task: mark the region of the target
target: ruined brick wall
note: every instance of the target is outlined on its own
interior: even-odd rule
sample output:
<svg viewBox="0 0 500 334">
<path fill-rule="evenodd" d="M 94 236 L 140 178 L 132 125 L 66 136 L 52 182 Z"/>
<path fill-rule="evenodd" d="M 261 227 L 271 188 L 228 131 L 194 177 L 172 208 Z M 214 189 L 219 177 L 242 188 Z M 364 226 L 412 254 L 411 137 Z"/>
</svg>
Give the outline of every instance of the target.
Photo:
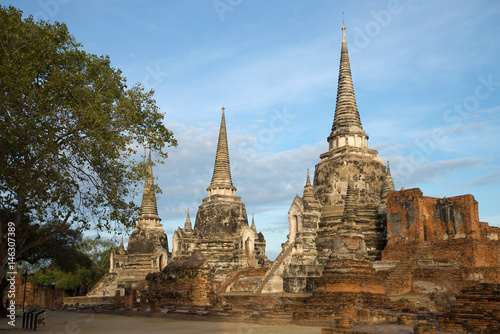
<svg viewBox="0 0 500 334">
<path fill-rule="evenodd" d="M 23 298 L 25 301 L 25 308 L 34 305 L 34 300 L 37 289 L 28 281 L 26 285 L 26 296 L 24 299 L 24 277 L 16 273 L 15 278 L 15 297 L 16 307 L 22 308 L 23 304 Z M 3 297 L 3 304 L 5 305 L 6 300 L 8 300 L 8 290 Z"/>
<path fill-rule="evenodd" d="M 146 278 L 148 285 L 147 297 L 150 302 L 156 302 L 160 304 L 168 304 L 192 306 L 213 306 L 214 302 L 214 293 L 211 281 L 211 268 L 206 264 L 201 256 L 194 254 L 187 262 L 175 261 L 166 266 L 163 271 L 149 274 Z"/>
<path fill-rule="evenodd" d="M 405 260 L 410 258 L 431 259 L 438 261 L 451 261 L 461 266 L 474 267 L 485 267 L 500 266 L 500 242 L 498 238 L 500 229 L 479 221 L 477 202 L 472 195 L 465 195 L 440 199 L 431 197 L 425 197 L 419 188 L 394 192 L 389 194 L 387 207 L 388 213 L 387 231 L 388 237 L 388 243 L 382 254 L 382 260 Z"/>
<path fill-rule="evenodd" d="M 433 260 L 439 262 L 450 262 L 459 266 L 472 267 L 500 267 L 500 241 L 465 239 L 451 239 L 424 243 L 416 241 L 410 242 L 393 242 L 389 243 L 382 253 L 382 260 L 406 260 L 412 258 L 418 259 Z"/>
<path fill-rule="evenodd" d="M 482 284 L 464 289 L 462 293 L 457 296 L 455 302 L 439 319 L 440 330 L 457 332 L 484 333 L 500 333 L 500 284 Z"/>
<path fill-rule="evenodd" d="M 463 238 L 474 239 L 484 239 L 489 230 L 487 226 L 479 222 L 477 202 L 472 195 L 465 195 L 440 199 L 424 196 L 421 190 L 417 188 L 393 192 L 388 195 L 387 205 L 388 219 L 387 225 L 388 243 L 400 241 L 431 241 Z"/>
</svg>

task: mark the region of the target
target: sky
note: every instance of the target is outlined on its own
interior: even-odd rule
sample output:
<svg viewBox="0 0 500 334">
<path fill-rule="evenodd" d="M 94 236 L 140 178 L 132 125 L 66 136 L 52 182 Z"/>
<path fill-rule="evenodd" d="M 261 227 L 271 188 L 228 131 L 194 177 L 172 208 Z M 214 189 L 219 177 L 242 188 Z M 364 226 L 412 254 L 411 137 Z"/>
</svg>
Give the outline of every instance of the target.
<svg viewBox="0 0 500 334">
<path fill-rule="evenodd" d="M 86 52 L 109 56 L 113 66 L 121 69 L 130 86 L 137 83 L 154 90 L 157 104 L 165 116 L 165 123 L 178 140 L 178 147 L 169 149 L 169 157 L 164 164 L 155 167 L 154 173 L 163 192 L 157 199 L 159 213 L 170 244 L 174 230 L 183 225 L 188 207 L 193 221 L 212 176 L 222 106 L 225 110 L 232 177 L 249 215 L 253 213 L 258 231 L 262 231 L 267 241 L 266 253 L 271 260 L 277 256 L 288 233 L 287 213 L 294 197 L 302 194 L 308 168 L 313 172 L 321 154 L 328 150 L 327 138 L 331 130 L 335 108 L 343 19 L 345 26 L 355 93 L 364 130 L 370 136 L 368 146 L 379 151 L 378 156 L 390 162 L 396 189 L 420 187 L 425 196 L 440 197 L 473 194 L 478 202 L 480 219 L 500 228 L 500 2 L 460 0 L 420 1 L 243 0 L 135 1 L 18 0 L 1 2 L 3 6 L 11 4 L 37 19 L 64 22 Z"/>
</svg>

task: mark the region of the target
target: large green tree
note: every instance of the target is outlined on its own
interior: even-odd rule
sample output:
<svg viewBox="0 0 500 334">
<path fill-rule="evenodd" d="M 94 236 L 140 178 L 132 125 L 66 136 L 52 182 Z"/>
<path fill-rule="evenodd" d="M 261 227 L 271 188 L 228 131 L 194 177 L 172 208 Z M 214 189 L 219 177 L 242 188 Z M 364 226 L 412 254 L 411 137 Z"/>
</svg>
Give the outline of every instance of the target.
<svg viewBox="0 0 500 334">
<path fill-rule="evenodd" d="M 159 110 L 153 97 L 153 91 L 147 91 L 139 85 L 128 88 L 120 70 L 113 68 L 108 57 L 86 53 L 62 23 L 35 22 L 31 16 L 23 19 L 21 11 L 11 6 L 0 9 L 0 210 L 12 213 L 11 227 L 2 218 L 0 232 L 0 279 L 4 278 L 9 269 L 9 261 L 20 259 L 27 252 L 41 246 L 55 234 L 65 232 L 70 228 L 108 230 L 132 226 L 138 208 L 131 200 L 136 195 L 140 182 L 146 175 L 144 154 L 139 154 L 138 150 L 144 147 L 154 152 L 155 159 L 160 162 L 167 157 L 167 147 L 177 145 L 172 133 L 163 125 L 163 115 Z M 9 245 L 11 240 L 15 241 L 14 252 Z M 31 223 L 23 225 L 23 220 Z"/>
</svg>

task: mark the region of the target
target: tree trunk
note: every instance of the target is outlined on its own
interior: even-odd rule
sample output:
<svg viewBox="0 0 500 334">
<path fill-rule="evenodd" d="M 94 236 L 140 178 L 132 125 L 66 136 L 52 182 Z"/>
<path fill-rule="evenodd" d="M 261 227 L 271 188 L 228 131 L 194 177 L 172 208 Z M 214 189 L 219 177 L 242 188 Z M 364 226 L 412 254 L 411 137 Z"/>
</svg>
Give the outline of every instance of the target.
<svg viewBox="0 0 500 334">
<path fill-rule="evenodd" d="M 8 312 L 3 301 L 3 297 L 6 289 L 8 285 L 8 282 L 5 276 L 4 276 L 1 281 L 0 284 L 0 302 L 1 300 L 0 307 L 0 318 L 6 318 L 8 313 Z"/>
</svg>

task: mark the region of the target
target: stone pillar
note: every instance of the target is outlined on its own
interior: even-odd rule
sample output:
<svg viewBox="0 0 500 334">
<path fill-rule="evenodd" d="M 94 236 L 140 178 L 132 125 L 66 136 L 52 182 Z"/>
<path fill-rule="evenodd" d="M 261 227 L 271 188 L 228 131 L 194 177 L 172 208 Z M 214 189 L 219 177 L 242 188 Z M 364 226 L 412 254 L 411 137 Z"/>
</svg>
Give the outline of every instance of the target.
<svg viewBox="0 0 500 334">
<path fill-rule="evenodd" d="M 132 307 L 138 303 L 137 298 L 137 291 L 134 289 L 132 289 Z"/>
<path fill-rule="evenodd" d="M 158 312 L 160 308 L 159 301 L 155 300 L 154 301 L 150 300 L 148 301 L 150 302 L 148 302 L 150 306 L 150 312 L 153 313 Z"/>
<path fill-rule="evenodd" d="M 148 304 L 147 303 L 147 296 L 145 291 L 141 291 L 140 299 L 140 303 L 142 305 L 140 306 Z"/>
<path fill-rule="evenodd" d="M 115 304 L 119 304 L 121 301 L 121 299 L 120 290 L 115 290 L 115 294 L 114 301 Z"/>
<path fill-rule="evenodd" d="M 124 307 L 126 311 L 131 310 L 133 306 L 133 302 L 134 294 L 132 289 L 130 288 L 126 288 L 125 290 L 124 303 Z"/>
</svg>

